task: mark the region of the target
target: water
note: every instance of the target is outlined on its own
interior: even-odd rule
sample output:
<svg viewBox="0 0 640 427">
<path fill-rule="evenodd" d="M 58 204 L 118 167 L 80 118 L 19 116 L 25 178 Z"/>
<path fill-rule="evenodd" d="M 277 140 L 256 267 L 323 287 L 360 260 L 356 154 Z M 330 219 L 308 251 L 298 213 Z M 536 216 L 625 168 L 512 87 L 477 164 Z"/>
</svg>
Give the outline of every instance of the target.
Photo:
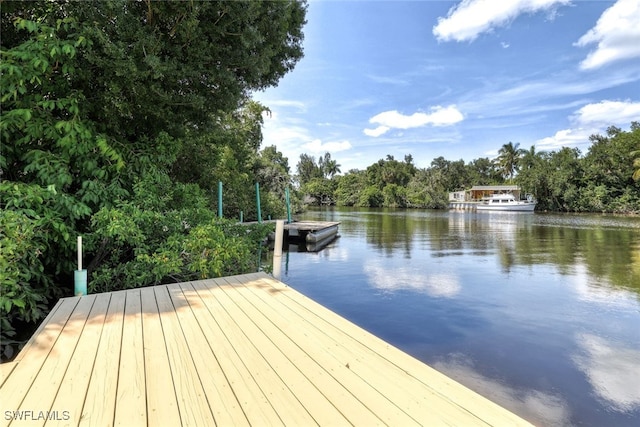
<svg viewBox="0 0 640 427">
<path fill-rule="evenodd" d="M 335 208 L 307 212 L 299 219 L 340 221 L 340 237 L 320 252 L 288 252 L 283 259 L 282 281 L 378 336 L 537 425 L 616 426 L 640 426 L 640 219 L 615 216 L 401 210 Z"/>
</svg>

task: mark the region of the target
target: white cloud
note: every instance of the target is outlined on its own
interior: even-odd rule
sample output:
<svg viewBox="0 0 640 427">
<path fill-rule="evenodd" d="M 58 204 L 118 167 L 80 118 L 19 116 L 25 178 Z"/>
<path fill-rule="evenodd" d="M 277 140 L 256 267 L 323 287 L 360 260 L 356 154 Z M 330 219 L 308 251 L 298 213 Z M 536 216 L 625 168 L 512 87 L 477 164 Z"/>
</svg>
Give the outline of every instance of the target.
<svg viewBox="0 0 640 427">
<path fill-rule="evenodd" d="M 463 115 L 454 104 L 447 107 L 438 106 L 432 107 L 430 113 L 417 112 L 410 115 L 405 115 L 395 110 L 383 112 L 369 119 L 370 123 L 380 125 L 374 129 L 365 129 L 364 133 L 369 136 L 377 137 L 392 129 L 407 129 L 419 127 L 429 124 L 436 126 L 445 126 L 452 125 L 465 119 Z"/>
<path fill-rule="evenodd" d="M 300 101 L 290 100 L 268 100 L 266 101 L 259 101 L 264 105 L 268 107 L 275 107 L 294 108 L 298 110 L 303 112 L 307 111 L 307 107 L 304 103 Z"/>
<path fill-rule="evenodd" d="M 447 360 L 437 361 L 432 365 L 435 369 L 504 407 L 520 415 L 536 424 L 553 426 L 570 425 L 571 411 L 565 399 L 558 395 L 533 389 L 523 389 L 519 387 L 512 387 L 506 384 L 500 379 L 495 379 L 482 375 L 475 367 L 473 363 L 467 356 L 457 353 L 449 356 Z"/>
<path fill-rule="evenodd" d="M 569 4 L 570 0 L 464 0 L 449 10 L 446 18 L 438 17 L 438 24 L 433 27 L 433 33 L 439 41 L 474 41 L 481 33 L 490 32 L 495 28 L 506 25 L 520 15 L 524 13 L 533 13 L 545 10 L 551 10 L 551 16 L 554 16 L 553 9 L 561 5 Z"/>
<path fill-rule="evenodd" d="M 595 26 L 579 39 L 574 46 L 583 47 L 596 43 L 597 47 L 581 62 L 580 67 L 585 70 L 598 68 L 618 60 L 640 57 L 640 2 L 636 0 L 618 0 L 615 4 L 606 10 L 601 16 Z"/>
<path fill-rule="evenodd" d="M 352 145 L 347 141 L 339 141 L 323 143 L 318 138 L 312 141 L 303 145 L 303 149 L 304 148 L 314 153 L 318 153 L 331 152 L 333 153 L 348 150 L 352 148 Z"/>
<path fill-rule="evenodd" d="M 582 334 L 577 337 L 578 346 L 582 349 L 581 354 L 572 357 L 578 367 L 587 377 L 597 396 L 607 401 L 619 412 L 631 412 L 640 407 L 640 372 L 637 368 L 637 362 L 640 358 L 640 350 L 615 344 L 592 334 Z"/>
<path fill-rule="evenodd" d="M 587 104 L 575 112 L 569 119 L 575 127 L 558 131 L 552 136 L 541 139 L 535 142 L 536 147 L 542 150 L 552 150 L 566 146 L 573 147 L 581 145 L 587 145 L 589 141 L 589 137 L 594 134 L 604 134 L 608 126 L 614 125 L 623 127 L 640 117 L 640 102 L 622 101 L 613 101 L 605 100 L 598 103 Z"/>
<path fill-rule="evenodd" d="M 628 125 L 631 121 L 640 119 L 640 102 L 623 101 L 613 101 L 605 100 L 598 103 L 587 104 L 577 111 L 574 119 L 577 123 L 585 125 Z"/>
<path fill-rule="evenodd" d="M 403 267 L 388 269 L 372 264 L 367 264 L 364 268 L 364 272 L 369 278 L 369 282 L 377 289 L 390 292 L 394 292 L 400 290 L 408 290 L 426 293 L 432 297 L 439 297 L 450 298 L 455 296 L 461 291 L 461 287 L 458 276 L 454 273 L 450 272 L 439 272 L 426 274 L 407 267 Z"/>
<path fill-rule="evenodd" d="M 377 128 L 373 129 L 364 129 L 364 131 L 363 131 L 365 135 L 373 137 L 377 137 L 387 132 L 390 128 L 386 126 L 378 126 Z"/>
<path fill-rule="evenodd" d="M 594 133 L 592 130 L 583 128 L 577 128 L 573 129 L 566 129 L 558 131 L 552 136 L 543 138 L 535 142 L 535 146 L 541 150 L 554 150 L 563 147 L 573 147 L 584 144 L 588 141 L 590 135 Z"/>
<path fill-rule="evenodd" d="M 366 76 L 374 82 L 378 83 L 395 85 L 404 86 L 408 85 L 410 83 L 406 80 L 401 78 L 384 76 L 370 74 Z"/>
</svg>

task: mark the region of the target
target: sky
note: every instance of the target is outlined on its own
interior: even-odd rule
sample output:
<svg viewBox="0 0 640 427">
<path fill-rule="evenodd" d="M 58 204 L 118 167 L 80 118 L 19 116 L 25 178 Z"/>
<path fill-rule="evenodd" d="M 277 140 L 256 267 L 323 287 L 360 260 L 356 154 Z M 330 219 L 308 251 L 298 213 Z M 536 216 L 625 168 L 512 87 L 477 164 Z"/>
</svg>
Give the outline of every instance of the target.
<svg viewBox="0 0 640 427">
<path fill-rule="evenodd" d="M 604 134 L 611 124 L 628 131 L 631 121 L 640 121 L 640 0 L 595 1 L 587 0 L 332 1 L 309 1 L 304 42 L 304 58 L 274 87 L 253 96 L 272 111 L 264 116 L 263 146 L 275 145 L 288 159 L 293 173 L 302 152 L 317 157 L 328 151 L 344 173 L 352 169 L 362 169 L 390 155 L 401 161 L 410 153 L 416 166 L 428 168 L 432 160 L 441 156 L 450 161 L 497 157 L 498 149 L 510 142 L 528 150 L 533 145 L 537 151 L 552 151 L 564 147 L 577 148 L 586 155 L 590 134 Z"/>
</svg>

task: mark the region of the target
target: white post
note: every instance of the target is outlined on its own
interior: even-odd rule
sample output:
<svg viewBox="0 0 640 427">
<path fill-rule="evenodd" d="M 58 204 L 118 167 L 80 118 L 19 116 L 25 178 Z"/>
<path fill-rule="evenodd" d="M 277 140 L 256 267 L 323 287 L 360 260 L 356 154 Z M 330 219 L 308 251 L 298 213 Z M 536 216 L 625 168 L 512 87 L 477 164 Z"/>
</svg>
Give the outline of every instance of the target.
<svg viewBox="0 0 640 427">
<path fill-rule="evenodd" d="M 282 256 L 283 237 L 284 231 L 284 220 L 277 220 L 276 223 L 275 237 L 274 250 L 274 256 Z"/>
<path fill-rule="evenodd" d="M 78 270 L 82 270 L 82 238 L 83 237 L 79 236 L 77 238 L 77 250 Z"/>
<path fill-rule="evenodd" d="M 78 235 L 77 240 L 77 254 L 78 270 L 74 271 L 74 295 L 79 296 L 87 295 L 87 270 L 82 270 L 82 237 Z"/>
<path fill-rule="evenodd" d="M 275 238 L 274 247 L 273 270 L 273 275 L 277 280 L 281 279 L 282 252 L 283 241 L 284 227 L 284 220 L 277 220 L 276 223 Z"/>
</svg>

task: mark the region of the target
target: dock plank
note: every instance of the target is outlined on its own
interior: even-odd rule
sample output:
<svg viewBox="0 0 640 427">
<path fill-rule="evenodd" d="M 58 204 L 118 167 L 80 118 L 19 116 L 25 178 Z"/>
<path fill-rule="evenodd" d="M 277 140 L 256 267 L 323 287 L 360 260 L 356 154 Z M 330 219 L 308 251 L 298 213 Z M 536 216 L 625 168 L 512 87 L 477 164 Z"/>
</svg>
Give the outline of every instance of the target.
<svg viewBox="0 0 640 427">
<path fill-rule="evenodd" d="M 167 353 L 181 419 L 183 424 L 198 426 L 202 425 L 206 426 L 214 424 L 214 419 L 209 406 L 204 389 L 201 383 L 191 354 L 190 347 L 185 338 L 175 311 L 186 309 L 179 299 L 172 301 L 166 286 L 154 288 L 166 343 L 172 343 L 167 346 Z"/>
<path fill-rule="evenodd" d="M 298 359 L 296 364 L 291 359 L 293 347 L 290 338 L 277 329 L 269 326 L 269 320 L 260 313 L 253 304 L 242 295 L 243 287 L 237 286 L 238 282 L 232 280 L 227 282 L 233 286 L 225 286 L 221 288 L 228 296 L 242 311 L 251 315 L 241 320 L 243 329 L 263 355 L 264 358 L 290 390 L 293 395 L 313 418 L 315 422 L 321 425 L 327 425 L 346 424 L 347 420 L 334 405 L 323 396 L 316 386 L 306 375 L 306 370 L 302 367 L 315 362 L 310 358 Z"/>
<path fill-rule="evenodd" d="M 208 344 L 215 350 L 217 359 L 225 373 L 237 399 L 241 406 L 244 413 L 250 424 L 277 425 L 283 425 L 282 421 L 272 406 L 265 394 L 256 381 L 251 371 L 242 360 L 239 349 L 233 345 L 235 336 L 233 332 L 233 322 L 216 298 L 211 289 L 215 290 L 216 282 L 207 286 L 202 282 L 194 282 L 190 284 L 201 300 L 204 308 L 209 312 L 208 316 L 198 317 L 198 321 L 206 337 Z M 195 297 L 187 296 L 191 304 Z"/>
<path fill-rule="evenodd" d="M 66 373 L 51 409 L 60 413 L 67 412 L 62 418 L 69 418 L 61 423 L 51 422 L 44 424 L 73 425 L 77 425 L 80 419 L 84 402 L 84 396 L 86 396 L 95 360 L 110 299 L 110 294 L 97 294 L 94 301 L 86 323 L 83 329 L 73 355 L 69 361 Z"/>
<path fill-rule="evenodd" d="M 234 335 L 234 343 L 238 347 L 241 358 L 248 370 L 261 388 L 285 425 L 315 425 L 316 423 L 280 375 L 286 372 L 279 372 L 277 368 L 288 369 L 282 361 L 277 358 L 272 346 L 263 347 L 259 344 L 266 344 L 268 339 L 251 321 L 241 305 L 238 305 L 226 290 L 234 288 L 227 283 L 218 280 L 215 292 L 218 300 L 236 325 L 228 325 Z"/>
<path fill-rule="evenodd" d="M 42 324 L 37 335 L 34 335 L 25 347 L 26 351 L 21 351 L 16 359 L 20 361 L 13 370 L 11 374 L 0 388 L 0 400 L 3 411 L 19 411 L 22 407 L 22 402 L 32 386 L 48 356 L 72 313 L 80 298 L 75 297 L 61 300 L 47 318 L 47 323 Z M 0 417 L 0 426 L 7 426 L 11 423 L 12 417 Z"/>
<path fill-rule="evenodd" d="M 476 420 L 474 424 L 511 425 L 528 425 L 528 423 L 500 406 L 467 388 L 436 370 L 407 354 L 397 349 L 384 341 L 327 309 L 323 306 L 297 292 L 288 292 L 284 295 L 316 315 L 317 326 L 323 329 L 338 325 L 345 333 L 345 337 L 354 342 L 346 345 L 350 348 L 366 346 L 390 363 L 385 370 L 389 376 L 406 374 L 416 379 L 421 383 L 437 393 L 450 403 L 448 411 L 456 417 L 469 413 Z M 282 283 L 265 275 L 253 274 L 251 278 L 268 283 L 276 290 L 282 290 L 291 289 Z M 284 304 L 293 309 L 296 305 Z"/>
<path fill-rule="evenodd" d="M 306 325 L 306 339 L 300 339 L 301 344 L 306 347 L 306 351 L 318 357 L 323 356 L 322 364 L 338 370 L 336 374 L 341 381 L 352 380 L 347 387 L 361 391 L 363 385 L 371 390 L 368 403 L 370 408 L 386 407 L 384 422 L 393 425 L 416 425 L 422 422 L 447 421 L 457 425 L 470 423 L 481 424 L 476 418 L 465 415 L 453 418 L 446 410 L 447 405 L 440 401 L 440 397 L 417 382 L 407 378 L 404 372 L 394 374 L 386 363 L 377 354 L 347 342 L 348 338 L 333 323 L 324 325 L 320 328 L 307 318 L 309 314 L 303 306 L 298 312 L 284 304 L 276 308 L 277 312 L 291 311 L 297 318 L 297 324 Z M 294 291 L 289 288 L 284 288 L 271 300 L 276 301 Z M 430 405 L 436 406 L 427 411 Z M 338 318 L 340 322 L 346 321 L 342 318 Z M 379 372 L 386 372 L 381 376 Z"/>
<path fill-rule="evenodd" d="M 529 426 L 529 423 L 387 343 L 264 273 L 244 275 L 61 299 L 13 363 L 0 370 L 10 373 L 0 386 L 0 408 L 3 414 L 0 425 L 125 425 L 130 426 L 183 425 L 275 425 L 472 425 Z M 33 418 L 36 411 L 55 415 L 53 419 Z"/>
<path fill-rule="evenodd" d="M 112 292 L 107 310 L 92 372 L 81 417 L 78 425 L 99 426 L 112 424 L 115 411 L 116 397 L 122 337 L 126 291 Z"/>
<path fill-rule="evenodd" d="M 19 362 L 11 361 L 13 362 L 8 362 L 0 364 L 0 386 L 2 385 L 9 376 L 17 364 Z"/>
<path fill-rule="evenodd" d="M 116 395 L 116 403 L 114 425 L 131 427 L 135 426 L 146 427 L 147 423 L 144 347 L 142 321 L 142 310 L 141 293 L 138 288 L 127 292 L 124 311 L 124 322 L 122 336 L 121 360 L 127 362 L 120 364 L 118 375 L 118 383 Z"/>
<path fill-rule="evenodd" d="M 190 346 L 191 353 L 206 395 L 209 407 L 213 414 L 216 425 L 246 425 L 248 421 L 233 391 L 221 366 L 216 353 L 212 347 L 208 345 L 205 334 L 200 327 L 196 316 L 204 317 L 204 322 L 213 322 L 213 318 L 207 318 L 206 311 L 195 291 L 189 284 L 175 284 L 168 287 L 172 301 L 187 301 L 190 309 L 178 310 L 177 315 L 188 343 L 200 342 L 204 344 L 196 346 Z M 216 347 L 220 344 L 216 343 Z"/>
<path fill-rule="evenodd" d="M 332 414 L 336 409 L 346 421 L 350 423 L 358 422 L 365 425 L 380 425 L 385 423 L 362 401 L 371 402 L 372 397 L 367 395 L 373 392 L 363 388 L 363 384 L 356 379 L 351 383 L 347 380 L 339 381 L 332 372 L 336 369 L 341 369 L 342 365 L 337 364 L 322 351 L 307 352 L 301 344 L 312 339 L 308 332 L 300 326 L 299 318 L 284 316 L 285 311 L 277 310 L 281 307 L 272 307 L 270 295 L 262 289 L 256 290 L 254 286 L 245 286 L 241 279 L 235 278 L 227 278 L 236 285 L 234 289 L 254 307 L 255 312 L 254 317 L 258 325 L 263 325 L 264 330 L 268 330 L 272 341 L 281 351 L 306 377 L 318 390 L 304 396 L 305 401 L 309 398 L 317 399 L 308 404 L 314 414 L 321 410 L 326 417 L 327 407 L 321 407 L 322 396 L 327 402 L 322 402 L 323 406 L 329 403 L 334 407 L 328 414 Z M 375 392 L 371 406 L 385 400 L 379 394 Z M 359 389 L 360 400 L 349 391 Z M 326 425 L 323 421 L 338 421 L 321 419 L 321 424 Z"/>
<path fill-rule="evenodd" d="M 22 406 L 28 408 L 37 408 L 44 411 L 52 410 L 53 403 L 63 378 L 66 372 L 75 349 L 87 320 L 89 314 L 96 297 L 93 295 L 87 298 L 81 298 L 62 330 L 51 351 L 56 357 L 47 357 L 32 385 L 30 393 L 23 399 Z M 44 425 L 46 418 L 38 419 L 29 421 L 30 426 Z"/>
<path fill-rule="evenodd" d="M 142 323 L 144 350 L 145 372 L 145 381 L 148 425 L 181 425 L 181 420 L 167 352 L 167 346 L 161 324 L 160 315 L 153 288 L 141 288 Z"/>
</svg>

